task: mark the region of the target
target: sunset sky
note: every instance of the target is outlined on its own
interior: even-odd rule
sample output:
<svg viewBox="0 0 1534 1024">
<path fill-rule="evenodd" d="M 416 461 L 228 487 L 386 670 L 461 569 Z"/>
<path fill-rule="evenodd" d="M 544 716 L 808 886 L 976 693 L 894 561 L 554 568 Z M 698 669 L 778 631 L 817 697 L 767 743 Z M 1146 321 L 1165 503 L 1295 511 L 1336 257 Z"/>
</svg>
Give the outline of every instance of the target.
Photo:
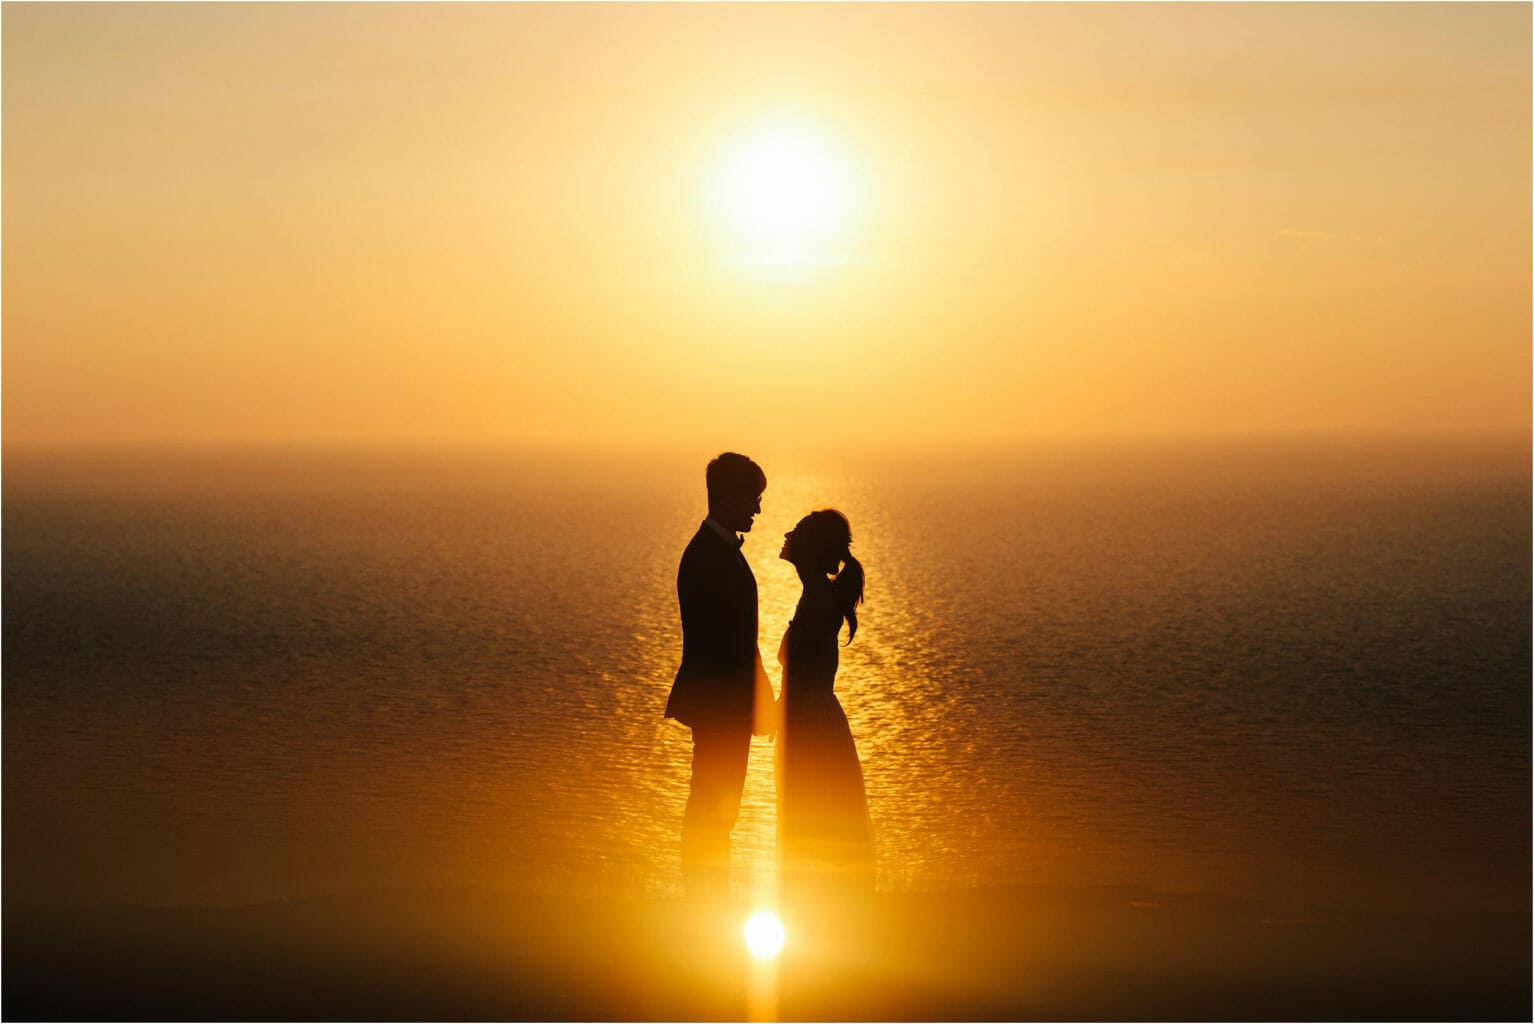
<svg viewBox="0 0 1534 1024">
<path fill-rule="evenodd" d="M 6 4 L 3 14 L 3 426 L 5 443 L 147 440 L 681 441 L 706 436 L 751 443 L 942 441 L 1084 434 L 1528 430 L 1530 418 L 1530 8 L 1526 5 L 559 6 L 475 5 Z"/>
</svg>

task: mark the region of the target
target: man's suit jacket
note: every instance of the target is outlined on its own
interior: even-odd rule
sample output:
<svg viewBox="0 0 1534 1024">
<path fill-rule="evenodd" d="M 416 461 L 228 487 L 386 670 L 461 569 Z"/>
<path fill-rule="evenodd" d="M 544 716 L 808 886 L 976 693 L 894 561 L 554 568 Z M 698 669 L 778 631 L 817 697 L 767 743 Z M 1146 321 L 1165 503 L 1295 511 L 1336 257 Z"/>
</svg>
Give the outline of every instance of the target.
<svg viewBox="0 0 1534 1024">
<path fill-rule="evenodd" d="M 691 727 L 751 728 L 758 733 L 769 732 L 773 698 L 758 648 L 757 584 L 737 545 L 726 539 L 704 522 L 685 549 L 678 569 L 677 588 L 683 631 L 682 658 L 664 714 Z"/>
</svg>

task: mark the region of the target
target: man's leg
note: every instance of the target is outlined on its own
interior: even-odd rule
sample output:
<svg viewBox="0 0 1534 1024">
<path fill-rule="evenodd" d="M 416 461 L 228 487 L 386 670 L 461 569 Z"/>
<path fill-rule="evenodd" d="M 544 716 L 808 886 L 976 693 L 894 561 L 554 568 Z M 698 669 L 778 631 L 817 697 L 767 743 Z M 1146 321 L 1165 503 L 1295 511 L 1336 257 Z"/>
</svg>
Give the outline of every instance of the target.
<svg viewBox="0 0 1534 1024">
<path fill-rule="evenodd" d="M 690 790 L 682 827 L 682 865 L 685 890 L 690 897 L 721 898 L 728 895 L 729 876 L 730 833 L 738 815 L 749 755 L 750 735 L 749 724 L 738 727 L 702 727 L 693 729 L 694 744 Z"/>
</svg>

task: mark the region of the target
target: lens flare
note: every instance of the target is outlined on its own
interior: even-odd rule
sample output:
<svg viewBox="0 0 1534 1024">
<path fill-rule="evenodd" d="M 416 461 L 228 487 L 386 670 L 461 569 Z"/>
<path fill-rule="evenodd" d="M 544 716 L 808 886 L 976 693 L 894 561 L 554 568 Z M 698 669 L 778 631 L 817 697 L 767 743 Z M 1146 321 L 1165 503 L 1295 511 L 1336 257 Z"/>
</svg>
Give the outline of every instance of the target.
<svg viewBox="0 0 1534 1024">
<path fill-rule="evenodd" d="M 759 959 L 768 959 L 778 955 L 784 945 L 785 933 L 782 923 L 776 915 L 768 911 L 759 911 L 752 914 L 745 923 L 743 933 L 746 946 L 751 955 Z"/>
</svg>

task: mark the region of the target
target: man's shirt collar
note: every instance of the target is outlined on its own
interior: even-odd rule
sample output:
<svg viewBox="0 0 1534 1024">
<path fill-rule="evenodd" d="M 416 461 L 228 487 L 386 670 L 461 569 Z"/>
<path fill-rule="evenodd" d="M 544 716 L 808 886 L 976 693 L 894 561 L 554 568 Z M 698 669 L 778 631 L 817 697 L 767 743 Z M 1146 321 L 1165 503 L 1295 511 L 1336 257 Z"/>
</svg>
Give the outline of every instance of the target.
<svg viewBox="0 0 1534 1024">
<path fill-rule="evenodd" d="M 743 546 L 743 537 L 721 524 L 711 516 L 705 518 L 704 523 L 711 528 L 734 548 L 738 550 Z"/>
</svg>

